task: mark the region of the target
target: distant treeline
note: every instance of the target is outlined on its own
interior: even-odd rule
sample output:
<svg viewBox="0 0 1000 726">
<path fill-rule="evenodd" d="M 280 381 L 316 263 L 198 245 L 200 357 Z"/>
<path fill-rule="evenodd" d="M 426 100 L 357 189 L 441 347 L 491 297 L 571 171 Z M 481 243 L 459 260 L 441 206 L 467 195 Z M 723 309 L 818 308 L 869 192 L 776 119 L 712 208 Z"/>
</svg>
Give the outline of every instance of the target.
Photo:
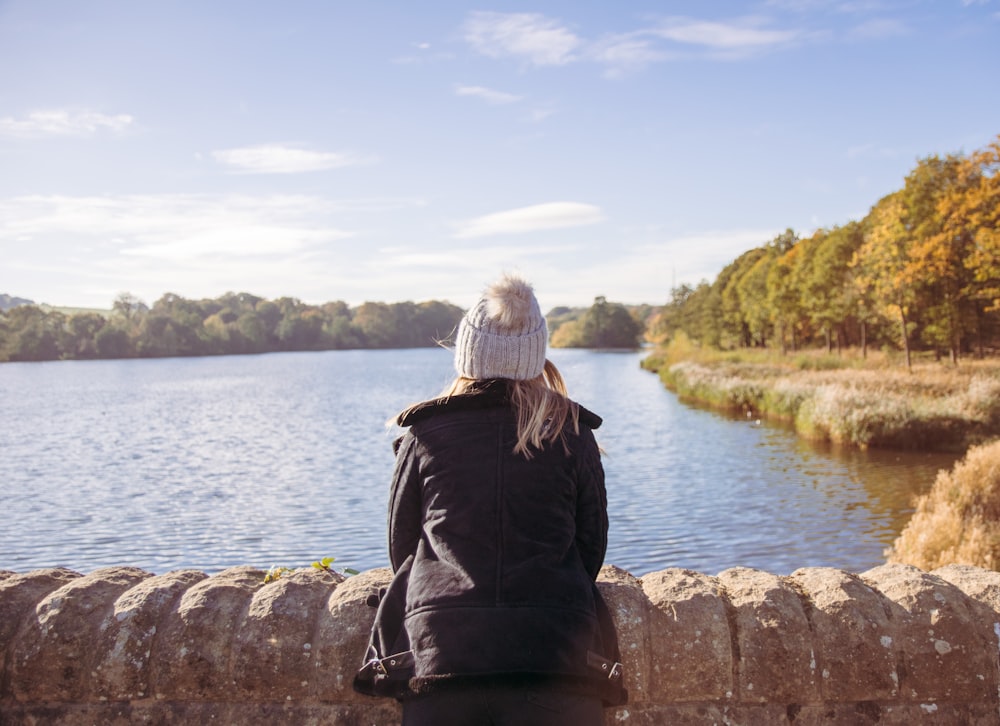
<svg viewBox="0 0 1000 726">
<path fill-rule="evenodd" d="M 658 309 L 648 305 L 628 306 L 618 303 L 608 302 L 604 296 L 598 296 L 590 308 L 573 308 L 559 307 L 554 309 L 546 316 L 549 329 L 551 346 L 559 348 L 590 348 L 601 349 L 637 347 L 644 336 L 648 321 Z"/>
<path fill-rule="evenodd" d="M 783 350 L 815 345 L 857 346 L 880 345 L 906 350 L 908 364 L 911 350 L 920 348 L 949 354 L 954 361 L 962 354 L 996 347 L 1000 338 L 1000 136 L 992 144 L 969 155 L 956 154 L 923 158 L 906 178 L 903 188 L 880 199 L 864 219 L 830 229 L 821 229 L 801 240 L 791 229 L 731 262 L 714 281 L 676 288 L 652 332 L 662 339 L 681 331 L 700 344 L 716 348 L 773 347 Z"/>
<path fill-rule="evenodd" d="M 340 301 L 311 306 L 289 296 L 272 301 L 247 293 L 228 293 L 216 299 L 192 300 L 166 293 L 150 307 L 128 293 L 118 296 L 109 315 L 90 312 L 70 314 L 23 303 L 0 313 L 0 361 L 26 361 L 215 355 L 362 348 L 398 348 L 432 346 L 451 337 L 464 311 L 447 302 L 393 303 L 368 302 L 353 308 Z"/>
<path fill-rule="evenodd" d="M 174 294 L 165 294 L 150 307 L 127 292 L 117 297 L 109 314 L 91 311 L 65 312 L 15 299 L 19 303 L 0 312 L 0 361 L 29 361 L 194 356 L 347 349 L 428 347 L 450 342 L 464 311 L 451 303 L 437 301 L 389 303 L 367 302 L 354 308 L 341 301 L 311 306 L 291 297 L 269 300 L 247 293 L 228 293 L 216 299 L 190 300 Z M 644 305 L 629 309 L 599 297 L 590 308 L 556 308 L 548 317 L 553 347 L 637 347 L 653 308 Z"/>
</svg>

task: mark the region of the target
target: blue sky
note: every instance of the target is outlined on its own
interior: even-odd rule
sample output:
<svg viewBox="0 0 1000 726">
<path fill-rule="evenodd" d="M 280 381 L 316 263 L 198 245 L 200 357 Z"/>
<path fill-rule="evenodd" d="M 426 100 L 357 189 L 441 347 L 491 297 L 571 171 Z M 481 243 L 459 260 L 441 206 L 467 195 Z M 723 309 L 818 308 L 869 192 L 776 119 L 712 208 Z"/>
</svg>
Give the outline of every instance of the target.
<svg viewBox="0 0 1000 726">
<path fill-rule="evenodd" d="M 713 277 L 736 256 L 790 226 L 801 234 L 860 218 L 882 196 L 896 189 L 920 156 L 978 149 L 1000 134 L 1000 0 L 761 0 L 757 2 L 536 2 L 532 3 L 251 1 L 0 0 L 0 291 L 55 305 L 108 307 L 118 293 L 130 292 L 150 304 L 167 291 L 196 299 L 241 290 L 267 297 L 294 296 L 310 303 L 445 299 L 466 307 L 501 270 L 518 271 L 534 283 L 543 307 L 589 304 L 596 295 L 627 303 L 664 303 L 672 285 Z"/>
</svg>

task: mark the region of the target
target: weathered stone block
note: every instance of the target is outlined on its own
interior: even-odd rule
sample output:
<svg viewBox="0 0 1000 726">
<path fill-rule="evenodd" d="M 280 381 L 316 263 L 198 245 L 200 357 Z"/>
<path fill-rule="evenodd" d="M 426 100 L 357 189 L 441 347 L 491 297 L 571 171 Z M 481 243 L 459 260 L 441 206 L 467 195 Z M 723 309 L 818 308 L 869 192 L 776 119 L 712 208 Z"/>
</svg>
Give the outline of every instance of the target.
<svg viewBox="0 0 1000 726">
<path fill-rule="evenodd" d="M 285 575 L 255 592 L 233 645 L 234 681 L 242 695 L 249 699 L 283 701 L 301 700 L 315 693 L 311 682 L 317 674 L 313 662 L 314 641 L 317 634 L 317 624 L 326 603 L 334 590 L 345 578 L 341 575 L 309 568 Z"/>
<path fill-rule="evenodd" d="M 154 643 L 152 657 L 159 666 L 152 673 L 150 689 L 157 699 L 167 699 L 226 702 L 234 700 L 237 689 L 231 673 L 232 644 L 254 592 L 263 587 L 264 571 L 248 567 L 234 567 L 199 582 L 187 590 L 181 598 L 176 609 L 170 613 Z"/>
<path fill-rule="evenodd" d="M 898 696 L 898 679 L 896 653 L 892 638 L 893 627 L 887 615 L 885 598 L 867 585 L 858 576 L 831 568 L 804 568 L 793 573 L 790 580 L 801 589 L 808 605 L 805 611 L 813 633 L 814 660 L 810 665 L 811 672 L 819 674 L 823 699 L 827 702 L 867 702 L 889 700 Z"/>
<path fill-rule="evenodd" d="M 734 695 L 734 668 L 731 630 L 726 602 L 716 578 L 684 569 L 669 569 L 648 574 L 640 578 L 641 586 L 651 604 L 649 631 L 651 674 L 648 697 L 655 702 L 677 702 L 710 700 L 724 703 Z"/>
<path fill-rule="evenodd" d="M 22 625 L 10 657 L 11 673 L 11 693 L 19 700 L 48 700 L 70 702 L 87 699 L 92 693 L 92 673 L 98 655 L 94 648 L 100 637 L 100 628 L 118 596 L 151 574 L 135 568 L 116 567 L 96 570 L 88 575 L 73 579 L 44 597 L 35 608 L 35 616 Z"/>
<path fill-rule="evenodd" d="M 34 611 L 36 606 L 47 594 L 82 576 L 78 573 L 64 568 L 41 569 L 21 575 L 6 570 L 0 584 L 0 700 L 10 695 L 10 673 L 12 668 L 8 666 L 8 644 L 12 643 L 17 632 L 25 618 Z"/>
<path fill-rule="evenodd" d="M 101 625 L 95 648 L 96 661 L 93 674 L 93 690 L 101 699 L 116 700 L 127 700 L 146 697 L 150 694 L 150 656 L 158 625 L 165 620 L 180 598 L 191 586 L 205 579 L 206 574 L 193 570 L 182 570 L 144 579 L 121 595 L 114 603 L 113 608 Z"/>
<path fill-rule="evenodd" d="M 627 663 L 623 681 L 631 699 L 642 701 L 648 700 L 653 670 L 649 640 L 650 617 L 653 607 L 644 593 L 638 580 L 629 573 L 619 568 L 605 565 L 600 572 L 597 584 L 615 622 L 623 663 Z"/>
<path fill-rule="evenodd" d="M 982 700 L 985 693 L 997 694 L 996 639 L 990 631 L 992 624 L 977 624 L 970 598 L 956 587 L 943 579 L 908 565 L 888 564 L 868 571 L 861 576 L 883 593 L 889 602 L 889 615 L 892 622 L 900 676 L 900 697 L 905 700 L 933 703 L 943 701 L 974 703 Z"/>
<path fill-rule="evenodd" d="M 361 665 L 367 649 L 370 629 L 376 612 L 367 602 L 370 595 L 377 594 L 380 588 L 388 587 L 392 575 L 388 568 L 378 568 L 348 578 L 336 588 L 321 611 L 314 644 L 312 691 L 320 701 L 370 703 L 376 699 L 356 693 L 352 687 L 354 675 Z"/>
<path fill-rule="evenodd" d="M 748 702 L 801 703 L 816 703 L 821 700 L 818 679 L 814 666 L 812 636 L 800 597 L 792 587 L 776 575 L 748 568 L 733 568 L 719 573 L 718 578 L 733 608 L 733 621 L 735 625 L 738 668 L 737 684 L 739 699 Z"/>
</svg>

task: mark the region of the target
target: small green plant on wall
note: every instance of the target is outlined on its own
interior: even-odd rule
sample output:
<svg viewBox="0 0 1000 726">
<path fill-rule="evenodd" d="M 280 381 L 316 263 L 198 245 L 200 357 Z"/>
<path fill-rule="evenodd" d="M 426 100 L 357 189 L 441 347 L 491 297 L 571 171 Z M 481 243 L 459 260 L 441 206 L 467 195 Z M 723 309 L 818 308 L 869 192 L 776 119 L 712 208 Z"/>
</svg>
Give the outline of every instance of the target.
<svg viewBox="0 0 1000 726">
<path fill-rule="evenodd" d="M 297 568 L 276 565 L 272 565 L 265 575 L 264 583 L 268 583 L 279 580 L 282 576 L 288 573 L 294 572 Z M 338 572 L 331 565 L 336 561 L 334 557 L 328 556 L 311 563 L 312 567 L 318 570 L 333 573 Z M 350 568 L 343 568 L 340 574 L 349 576 L 359 574 L 357 570 Z"/>
</svg>

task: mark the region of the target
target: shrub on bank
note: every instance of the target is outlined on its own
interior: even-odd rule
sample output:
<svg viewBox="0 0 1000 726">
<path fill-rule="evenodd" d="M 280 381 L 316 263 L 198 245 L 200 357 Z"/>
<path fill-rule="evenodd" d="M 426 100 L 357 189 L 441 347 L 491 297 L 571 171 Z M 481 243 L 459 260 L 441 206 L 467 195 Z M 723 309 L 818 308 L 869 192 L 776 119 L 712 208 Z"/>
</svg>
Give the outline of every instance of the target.
<svg viewBox="0 0 1000 726">
<path fill-rule="evenodd" d="M 753 360 L 734 360 L 717 352 L 705 351 L 682 339 L 647 357 L 643 366 L 658 373 L 665 385 L 682 397 L 732 411 L 744 411 L 792 422 L 801 435 L 814 439 L 861 447 L 922 448 L 961 451 L 1000 433 L 1000 369 L 995 362 L 968 363 L 959 368 L 929 363 L 914 366 L 913 372 L 887 367 L 876 361 L 865 365 L 850 359 L 839 369 L 820 356 L 815 359 L 821 364 L 808 368 L 800 362 L 750 353 Z"/>
<path fill-rule="evenodd" d="M 951 472 L 941 470 L 930 492 L 917 500 L 916 512 L 894 543 L 885 553 L 888 561 L 909 564 L 928 570 L 954 563 L 972 565 L 1000 571 L 1000 439 L 989 444 L 971 448 L 964 459 L 956 464 Z"/>
</svg>

